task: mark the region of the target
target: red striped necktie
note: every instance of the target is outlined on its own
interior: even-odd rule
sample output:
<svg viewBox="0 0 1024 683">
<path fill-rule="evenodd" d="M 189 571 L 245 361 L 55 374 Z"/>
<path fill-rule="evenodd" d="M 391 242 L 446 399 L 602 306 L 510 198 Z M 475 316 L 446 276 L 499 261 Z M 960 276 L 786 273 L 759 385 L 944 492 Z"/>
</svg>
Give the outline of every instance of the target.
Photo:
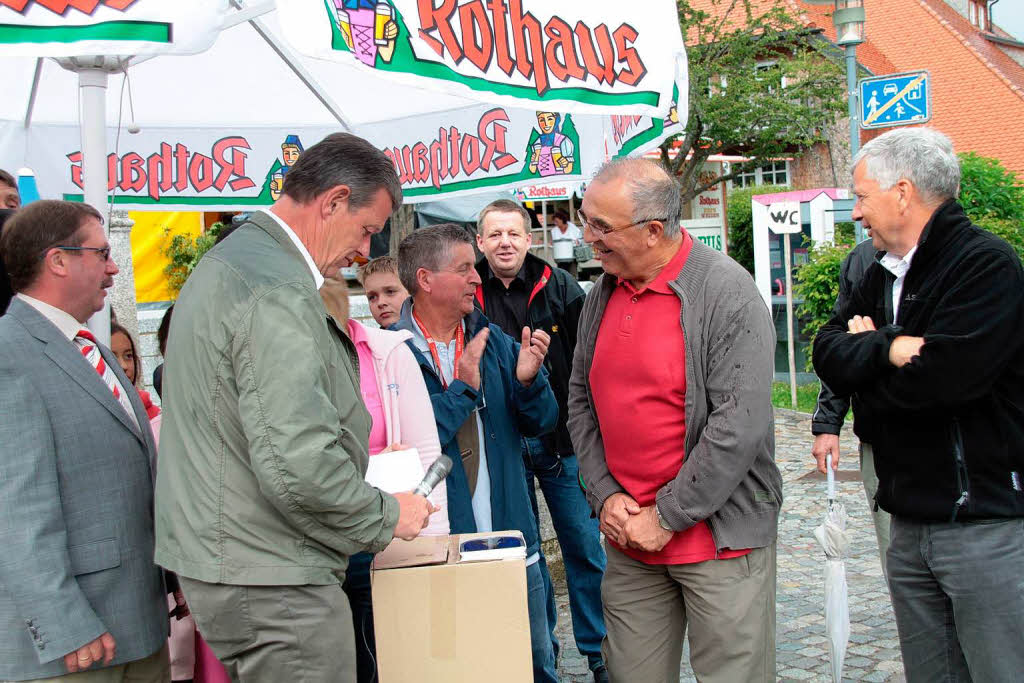
<svg viewBox="0 0 1024 683">
<path fill-rule="evenodd" d="M 99 350 L 95 337 L 88 330 L 82 329 L 76 333 L 74 341 L 87 361 L 91 364 L 111 391 L 116 399 L 120 400 L 120 390 L 115 376 L 104 360 Z"/>
</svg>

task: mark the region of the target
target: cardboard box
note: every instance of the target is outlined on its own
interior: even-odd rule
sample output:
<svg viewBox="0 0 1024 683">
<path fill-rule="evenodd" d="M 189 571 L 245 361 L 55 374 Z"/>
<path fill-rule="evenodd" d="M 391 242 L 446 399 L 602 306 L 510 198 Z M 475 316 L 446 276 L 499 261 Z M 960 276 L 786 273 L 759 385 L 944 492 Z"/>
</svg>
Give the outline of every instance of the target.
<svg viewBox="0 0 1024 683">
<path fill-rule="evenodd" d="M 446 537 L 421 537 L 409 542 L 397 540 L 375 558 L 371 576 L 378 670 L 381 683 L 435 682 L 450 683 L 487 681 L 491 683 L 529 683 L 533 678 L 524 559 L 459 563 L 459 541 L 494 534 L 465 534 Z M 520 536 L 519 531 L 501 533 Z"/>
</svg>

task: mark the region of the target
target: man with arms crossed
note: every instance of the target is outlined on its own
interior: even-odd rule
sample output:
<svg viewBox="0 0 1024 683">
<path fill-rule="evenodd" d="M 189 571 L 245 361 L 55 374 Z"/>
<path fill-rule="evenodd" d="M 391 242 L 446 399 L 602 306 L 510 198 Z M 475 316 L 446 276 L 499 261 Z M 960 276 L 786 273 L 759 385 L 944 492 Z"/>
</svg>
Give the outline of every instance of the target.
<svg viewBox="0 0 1024 683">
<path fill-rule="evenodd" d="M 1024 666 L 1024 578 L 1024 449 L 1024 272 L 1014 251 L 1001 239 L 973 225 L 956 199 L 960 177 L 959 161 L 947 136 L 929 128 L 907 128 L 884 134 L 866 144 L 854 159 L 854 219 L 862 220 L 880 254 L 878 265 L 869 268 L 849 299 L 816 336 L 813 356 L 816 372 L 838 394 L 854 396 L 860 438 L 871 443 L 879 482 L 877 502 L 893 516 L 886 570 L 908 681 L 1017 681 Z"/>
</svg>

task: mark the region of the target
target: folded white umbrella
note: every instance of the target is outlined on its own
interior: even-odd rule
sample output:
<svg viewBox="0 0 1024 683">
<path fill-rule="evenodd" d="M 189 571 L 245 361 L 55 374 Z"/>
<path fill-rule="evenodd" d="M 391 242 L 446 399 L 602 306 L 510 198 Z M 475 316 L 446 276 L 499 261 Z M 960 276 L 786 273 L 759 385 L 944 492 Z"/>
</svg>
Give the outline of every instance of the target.
<svg viewBox="0 0 1024 683">
<path fill-rule="evenodd" d="M 814 530 L 814 534 L 825 553 L 825 624 L 829 648 L 832 679 L 837 683 L 842 680 L 842 671 L 850 634 L 848 595 L 845 562 L 849 547 L 849 535 L 847 529 L 848 516 L 843 504 L 836 502 L 834 472 L 829 466 L 827 470 L 828 486 L 827 503 L 828 507 L 822 524 Z"/>
</svg>

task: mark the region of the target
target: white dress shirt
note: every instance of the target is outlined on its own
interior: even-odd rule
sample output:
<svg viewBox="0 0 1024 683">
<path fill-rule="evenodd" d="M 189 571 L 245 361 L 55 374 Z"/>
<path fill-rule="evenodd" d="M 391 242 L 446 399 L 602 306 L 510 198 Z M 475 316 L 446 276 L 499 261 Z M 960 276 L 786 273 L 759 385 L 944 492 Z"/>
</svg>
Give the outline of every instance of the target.
<svg viewBox="0 0 1024 683">
<path fill-rule="evenodd" d="M 316 289 L 319 290 L 324 282 L 324 277 L 320 272 L 304 244 L 286 222 L 269 209 L 265 213 L 276 221 L 297 248 L 305 261 L 313 276 Z"/>
<path fill-rule="evenodd" d="M 880 260 L 880 264 L 896 277 L 892 287 L 893 321 L 895 323 L 897 319 L 898 311 L 906 275 L 910 267 L 912 259 L 917 248 L 916 244 L 904 257 L 900 258 L 891 253 L 886 253 Z"/>
<path fill-rule="evenodd" d="M 85 363 L 95 372 L 95 368 L 81 353 L 79 347 L 75 344 L 74 339 L 80 330 L 87 329 L 86 325 L 80 322 L 67 312 L 61 309 L 22 293 L 15 294 L 15 296 L 34 308 L 50 322 L 75 346 L 75 350 Z M 112 374 L 113 378 L 118 387 L 119 393 L 117 400 L 136 426 L 140 427 L 129 397 L 116 374 Z"/>
</svg>

